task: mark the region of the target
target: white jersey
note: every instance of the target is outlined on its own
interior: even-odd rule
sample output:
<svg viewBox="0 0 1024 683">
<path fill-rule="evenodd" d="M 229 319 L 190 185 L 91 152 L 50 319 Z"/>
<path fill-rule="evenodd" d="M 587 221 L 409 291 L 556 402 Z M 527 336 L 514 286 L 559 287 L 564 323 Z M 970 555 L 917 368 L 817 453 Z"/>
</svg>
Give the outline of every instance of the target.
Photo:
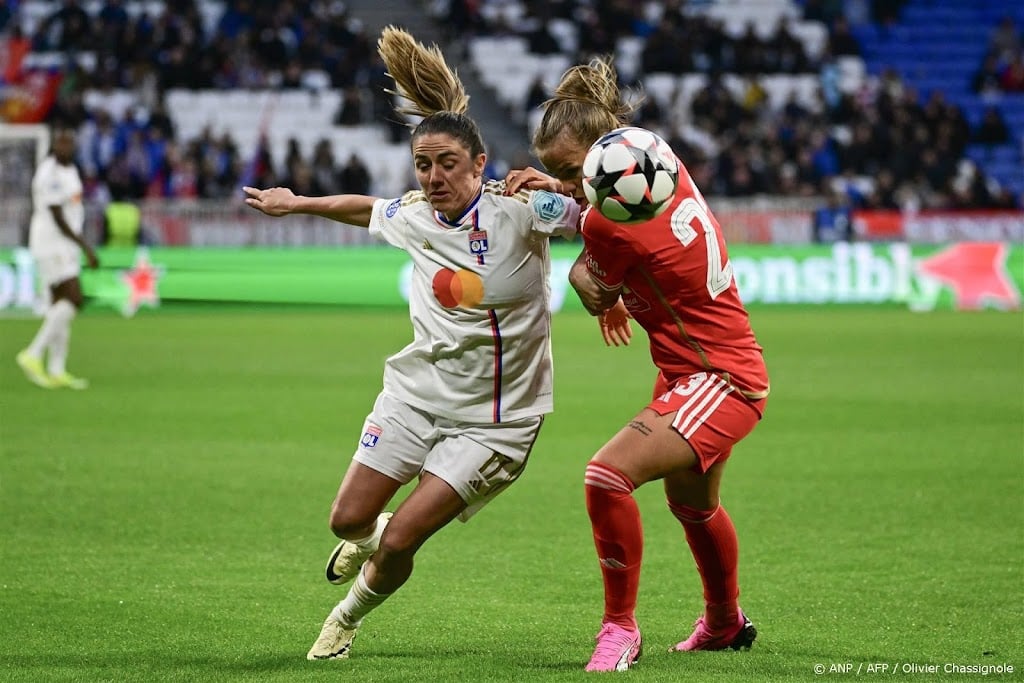
<svg viewBox="0 0 1024 683">
<path fill-rule="evenodd" d="M 78 251 L 78 246 L 64 235 L 54 219 L 50 207 L 60 206 L 67 223 L 74 233 L 81 235 L 84 223 L 84 207 L 82 201 L 83 186 L 77 169 L 73 164 L 61 166 L 51 154 L 43 160 L 37 168 L 32 181 L 33 212 L 30 225 L 29 244 L 30 250 L 35 254 L 50 254 L 72 250 Z"/>
<path fill-rule="evenodd" d="M 458 220 L 450 221 L 434 210 L 422 191 L 410 191 L 399 199 L 375 201 L 369 227 L 370 233 L 408 252 L 413 261 L 409 309 L 414 331 L 414 341 L 385 361 L 384 391 L 409 404 L 442 417 L 476 423 L 500 423 L 548 413 L 553 409 L 550 333 L 549 236 L 573 237 L 578 227 L 579 207 L 572 199 L 542 191 L 503 196 L 504 182 L 490 181 Z"/>
</svg>

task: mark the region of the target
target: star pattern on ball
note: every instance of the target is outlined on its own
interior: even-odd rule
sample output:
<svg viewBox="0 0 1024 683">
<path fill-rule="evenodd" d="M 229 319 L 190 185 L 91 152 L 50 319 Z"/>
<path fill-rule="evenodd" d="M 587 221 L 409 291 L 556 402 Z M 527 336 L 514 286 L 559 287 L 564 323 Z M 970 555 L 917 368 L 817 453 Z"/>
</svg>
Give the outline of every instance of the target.
<svg viewBox="0 0 1024 683">
<path fill-rule="evenodd" d="M 675 158 L 667 144 L 653 132 L 637 128 L 624 128 L 607 134 L 591 147 L 583 163 L 583 188 L 589 202 L 607 219 L 622 223 L 635 223 L 647 221 L 658 215 L 668 206 L 676 187 L 678 176 Z"/>
<path fill-rule="evenodd" d="M 621 170 L 603 173 L 595 176 L 591 181 L 591 185 L 602 194 L 607 190 L 609 196 L 620 196 L 615 190 L 615 185 L 622 177 L 637 175 L 642 175 L 646 182 L 647 189 L 644 194 L 644 202 L 651 202 L 650 187 L 654 181 L 657 170 L 657 165 L 655 161 L 647 151 L 637 147 L 630 146 L 624 148 L 634 159 L 633 165 Z"/>
</svg>

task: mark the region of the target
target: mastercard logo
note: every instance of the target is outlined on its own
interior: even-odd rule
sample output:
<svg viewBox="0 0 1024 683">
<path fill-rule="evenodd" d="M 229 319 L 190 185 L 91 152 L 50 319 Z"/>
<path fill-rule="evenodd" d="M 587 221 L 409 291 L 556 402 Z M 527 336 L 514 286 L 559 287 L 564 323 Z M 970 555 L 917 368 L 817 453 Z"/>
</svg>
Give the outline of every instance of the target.
<svg viewBox="0 0 1024 683">
<path fill-rule="evenodd" d="M 484 296 L 484 287 L 481 278 L 476 274 L 467 270 L 454 271 L 443 267 L 435 274 L 432 284 L 433 293 L 440 304 L 446 308 L 463 307 L 474 307 L 480 304 Z"/>
</svg>

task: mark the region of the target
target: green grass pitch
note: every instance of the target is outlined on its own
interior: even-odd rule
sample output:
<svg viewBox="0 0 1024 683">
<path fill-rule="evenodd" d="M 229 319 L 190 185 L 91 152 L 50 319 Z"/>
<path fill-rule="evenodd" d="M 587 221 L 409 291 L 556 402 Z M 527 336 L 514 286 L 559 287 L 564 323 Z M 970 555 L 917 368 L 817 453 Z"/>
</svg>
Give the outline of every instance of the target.
<svg viewBox="0 0 1024 683">
<path fill-rule="evenodd" d="M 383 359 L 411 336 L 405 311 L 172 308 L 127 320 L 98 310 L 84 315 L 75 324 L 69 367 L 94 383 L 87 392 L 43 391 L 26 382 L 12 360 L 38 327 L 35 319 L 0 319 L 0 681 L 582 681 L 601 613 L 600 580 L 583 502 L 582 471 L 590 454 L 645 403 L 654 377 L 641 331 L 630 348 L 604 348 L 592 319 L 580 313 L 555 315 L 556 403 L 522 479 L 466 525 L 455 523 L 424 546 L 411 581 L 365 621 L 349 661 L 306 662 L 305 653 L 342 590 L 323 581 L 322 566 L 335 541 L 326 526 L 329 506 L 380 383 Z M 939 665 L 927 681 L 980 678 L 943 673 L 944 666 L 1013 665 L 1017 679 L 1024 665 L 1024 339 L 1020 314 L 913 314 L 893 309 L 755 308 L 751 315 L 769 364 L 773 387 L 764 422 L 734 452 L 722 494 L 740 533 L 742 604 L 761 632 L 752 652 L 669 654 L 666 648 L 686 636 L 701 607 L 700 584 L 682 534 L 654 483 L 638 490 L 647 541 L 639 614 L 646 650 L 630 681 L 737 681 L 843 679 L 870 663 Z"/>
</svg>

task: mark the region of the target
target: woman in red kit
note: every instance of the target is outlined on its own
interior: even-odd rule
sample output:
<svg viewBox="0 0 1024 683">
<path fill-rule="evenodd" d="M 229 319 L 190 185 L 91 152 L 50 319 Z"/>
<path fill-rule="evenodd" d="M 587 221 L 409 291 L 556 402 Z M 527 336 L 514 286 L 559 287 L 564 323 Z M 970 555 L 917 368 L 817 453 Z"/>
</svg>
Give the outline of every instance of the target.
<svg viewBox="0 0 1024 683">
<path fill-rule="evenodd" d="M 603 330 L 620 330 L 626 311 L 647 331 L 653 361 L 659 370 L 651 402 L 605 444 L 588 463 L 585 476 L 586 500 L 604 583 L 605 615 L 587 671 L 623 671 L 640 658 L 641 636 L 635 614 L 643 548 L 641 518 L 632 490 L 650 481 L 662 480 L 670 512 L 680 521 L 703 582 L 705 607 L 691 634 L 671 649 L 680 651 L 750 648 L 757 632 L 738 605 L 738 535 L 718 496 L 725 464 L 733 448 L 760 421 L 770 388 L 765 363 L 738 294 L 721 229 L 681 161 L 678 187 L 669 207 L 651 221 L 629 225 L 615 224 L 591 208 L 583 217 L 584 250 L 570 272 L 570 281 L 588 311 L 601 318 Z M 551 176 L 531 168 L 509 173 L 507 191 L 535 187 L 555 187 L 582 200 L 581 168 L 588 149 L 601 135 L 626 124 L 633 109 L 621 102 L 613 67 L 604 59 L 568 69 L 545 110 L 533 139 L 534 150 Z"/>
</svg>

